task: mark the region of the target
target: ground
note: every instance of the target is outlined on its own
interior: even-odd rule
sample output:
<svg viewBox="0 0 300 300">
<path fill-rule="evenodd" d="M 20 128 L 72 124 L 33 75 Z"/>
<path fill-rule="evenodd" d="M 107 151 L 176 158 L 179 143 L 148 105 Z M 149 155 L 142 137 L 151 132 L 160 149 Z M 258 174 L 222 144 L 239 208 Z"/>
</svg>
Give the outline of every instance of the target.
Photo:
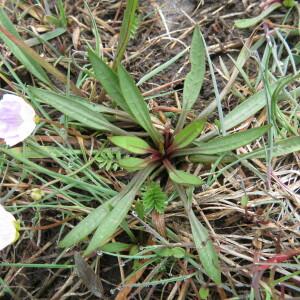
<svg viewBox="0 0 300 300">
<path fill-rule="evenodd" d="M 190 227 L 181 200 L 172 198 L 172 187 L 167 184 L 169 203 L 162 217 L 148 216 L 143 224 L 138 217 L 130 214 L 112 241 L 130 244 L 123 252 L 99 251 L 86 260 L 95 273 L 81 261 L 74 262 L 74 253 L 81 252 L 88 241 L 66 250 L 59 248 L 58 243 L 88 212 L 128 184 L 131 175 L 116 166 L 116 171 L 99 161 L 89 165 L 91 149 L 108 148 L 105 138 L 99 133 L 84 129 L 80 132 L 74 123 L 53 108 L 32 102 L 42 119 L 32 141 L 41 145 L 63 147 L 70 153 L 59 159 L 51 157 L 31 158 L 37 165 L 60 174 L 74 174 L 85 184 L 98 185 L 99 190 L 65 182 L 31 166 L 5 155 L 0 156 L 1 203 L 12 207 L 21 223 L 21 237 L 14 245 L 0 252 L 0 295 L 0 299 L 97 299 L 99 294 L 106 299 L 200 299 L 199 290 L 210 290 L 207 299 L 296 299 L 300 297 L 299 256 L 300 252 L 299 229 L 300 155 L 296 152 L 274 158 L 270 170 L 265 160 L 258 158 L 225 169 L 222 163 L 214 165 L 186 163 L 186 167 L 205 179 L 206 184 L 194 191 L 193 209 L 199 219 L 208 228 L 221 262 L 223 284 L 218 287 L 201 272 L 193 277 L 188 276 L 202 268 L 196 256 Z M 259 5 L 262 1 L 233 1 L 151 0 L 140 2 L 138 23 L 126 51 L 123 64 L 137 82 L 146 74 L 171 59 L 190 45 L 195 24 L 199 24 L 213 62 L 218 89 L 221 95 L 230 80 L 234 63 L 247 41 L 251 46 L 260 38 L 265 36 L 266 30 L 263 26 L 239 29 L 234 26 L 234 21 L 259 15 L 262 11 Z M 5 1 L 4 10 L 26 42 L 37 34 L 56 32 L 57 36 L 46 41 L 35 40 L 33 47 L 39 54 L 78 84 L 87 100 L 109 106 L 110 102 L 94 79 L 85 72 L 90 67 L 87 57 L 87 46 L 99 47 L 106 60 L 111 61 L 114 57 L 126 1 L 63 1 L 67 23 L 61 33 L 56 29 L 62 26 L 48 16 L 58 16 L 59 1 L 27 1 L 21 2 Z M 180 108 L 184 80 L 190 68 L 188 51 L 165 70 L 139 86 L 152 112 L 164 112 L 173 123 Z M 263 81 L 256 83 L 262 71 L 256 57 L 264 60 L 264 45 L 248 59 L 243 68 L 246 75 L 238 74 L 223 99 L 223 111 L 226 115 L 239 104 L 262 88 Z M 10 91 L 23 91 L 26 85 L 46 86 L 31 75 L 18 61 L 5 45 L 0 44 L 1 61 L 0 80 L 1 94 Z M 181 247 L 192 257 L 194 264 L 182 258 L 158 256 L 142 259 L 130 259 L 146 247 L 156 245 L 156 236 L 168 228 L 178 239 L 176 246 Z M 287 13 L 288 9 L 283 7 L 268 15 L 268 30 L 297 28 L 300 8 Z M 215 92 L 210 73 L 207 67 L 202 91 L 194 109 L 188 117 L 192 119 L 215 101 Z M 282 110 L 288 114 L 295 131 L 299 136 L 299 99 L 290 103 L 288 98 L 282 105 Z M 265 109 L 240 124 L 235 130 L 244 130 L 255 124 L 264 125 L 268 117 Z M 277 36 L 279 62 L 286 75 L 293 73 L 292 67 L 286 63 L 285 51 Z M 284 254 L 288 256 L 276 264 L 259 269 L 252 265 Z M 250 145 L 238 149 L 236 154 L 245 153 L 264 144 L 265 140 L 259 139 Z M 32 188 L 42 189 L 45 194 L 38 202 L 31 197 Z M 295 54 L 298 38 L 297 34 L 286 39 L 290 48 Z M 210 131 L 218 114 L 215 110 L 209 117 L 205 133 Z M 56 90 L 67 91 L 69 87 L 51 76 Z M 276 77 L 279 72 L 275 61 L 269 68 Z M 290 82 L 289 90 L 297 87 L 297 82 Z M 74 149 L 82 151 L 83 155 L 72 155 Z M 125 277 L 133 272 L 130 285 Z M 101 195 L 100 188 L 105 187 L 107 195 Z M 74 268 L 75 263 L 82 266 L 81 272 Z M 87 164 L 87 168 L 77 174 L 78 169 Z M 253 91 L 247 83 L 247 79 L 252 83 Z M 8 65 L 16 72 L 10 72 Z M 145 263 L 145 268 L 137 271 Z"/>
</svg>

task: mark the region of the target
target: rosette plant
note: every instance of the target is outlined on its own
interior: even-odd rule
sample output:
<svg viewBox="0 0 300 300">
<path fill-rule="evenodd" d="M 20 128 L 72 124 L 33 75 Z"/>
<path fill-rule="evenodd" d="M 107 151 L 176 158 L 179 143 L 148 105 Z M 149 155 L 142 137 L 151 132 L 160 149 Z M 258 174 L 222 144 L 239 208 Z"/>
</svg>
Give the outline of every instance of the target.
<svg viewBox="0 0 300 300">
<path fill-rule="evenodd" d="M 190 53 L 191 70 L 186 77 L 183 90 L 182 111 L 174 128 L 167 122 L 158 126 L 156 116 L 150 113 L 147 105 L 135 82 L 121 64 L 110 68 L 93 50 L 89 49 L 88 53 L 93 72 L 88 73 L 97 79 L 116 108 L 109 108 L 103 105 L 91 103 L 78 96 L 67 96 L 47 90 L 33 87 L 28 87 L 28 94 L 34 100 L 51 105 L 66 115 L 71 119 L 79 122 L 85 126 L 101 132 L 106 135 L 111 143 L 131 155 L 118 161 L 124 169 L 135 173 L 130 181 L 122 191 L 95 209 L 67 234 L 60 243 L 60 247 L 67 248 L 79 243 L 93 233 L 93 236 L 83 255 L 90 255 L 109 241 L 126 217 L 136 197 L 145 181 L 149 179 L 164 182 L 161 178 L 168 177 L 183 202 L 191 226 L 194 242 L 198 252 L 200 260 L 206 273 L 215 283 L 220 284 L 221 280 L 221 272 L 217 253 L 210 238 L 207 230 L 197 218 L 192 209 L 192 188 L 203 185 L 202 179 L 182 169 L 187 156 L 189 162 L 209 162 L 219 161 L 232 163 L 249 157 L 249 155 L 239 157 L 229 152 L 255 140 L 271 129 L 269 125 L 219 137 L 216 130 L 207 134 L 201 135 L 206 123 L 204 119 L 196 119 L 189 121 L 188 114 L 192 109 L 199 95 L 204 80 L 206 60 L 206 53 L 205 44 L 200 30 L 197 26 L 194 31 Z M 263 107 L 263 92 L 243 103 L 227 115 L 224 121 L 225 128 L 230 129 L 243 121 Z M 293 137 L 278 142 L 273 145 L 273 157 L 295 151 L 299 148 L 299 137 Z M 265 149 L 259 149 L 250 153 L 250 157 L 265 157 Z M 284 86 L 280 84 L 273 94 L 278 95 Z"/>
</svg>

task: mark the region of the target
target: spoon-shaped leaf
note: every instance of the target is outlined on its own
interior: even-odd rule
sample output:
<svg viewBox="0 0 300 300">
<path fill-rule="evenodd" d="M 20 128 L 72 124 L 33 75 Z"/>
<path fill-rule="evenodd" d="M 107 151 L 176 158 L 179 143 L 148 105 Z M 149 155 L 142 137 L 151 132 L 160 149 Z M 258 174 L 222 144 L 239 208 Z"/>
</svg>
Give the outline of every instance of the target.
<svg viewBox="0 0 300 300">
<path fill-rule="evenodd" d="M 205 59 L 206 55 L 205 46 L 201 32 L 199 27 L 197 25 L 194 30 L 192 41 L 190 56 L 191 66 L 191 70 L 186 77 L 184 84 L 182 109 L 183 111 L 180 116 L 177 124 L 176 131 L 179 131 L 183 127 L 188 111 L 192 108 L 196 101 L 199 95 L 204 79 L 206 66 L 205 65 Z"/>
<path fill-rule="evenodd" d="M 94 235 L 87 249 L 85 250 L 84 255 L 86 256 L 90 254 L 98 248 L 104 245 L 112 236 L 115 232 L 126 216 L 135 198 L 136 194 L 141 186 L 147 178 L 151 173 L 157 166 L 153 164 L 148 166 L 143 170 L 136 174 L 134 178 L 130 188 L 127 185 L 126 192 L 124 195 L 114 206 L 111 210 L 101 222 Z"/>
<path fill-rule="evenodd" d="M 236 20 L 234 24 L 235 26 L 236 27 L 241 29 L 244 28 L 248 28 L 256 25 L 260 22 L 271 13 L 278 8 L 282 6 L 282 4 L 280 3 L 274 3 L 271 5 L 266 9 L 259 15 L 255 17 L 251 18 L 245 19 Z"/>
<path fill-rule="evenodd" d="M 203 180 L 196 176 L 180 170 L 172 169 L 174 170 L 168 170 L 168 173 L 171 180 L 176 183 L 179 184 L 186 186 L 197 186 L 203 184 Z"/>
<path fill-rule="evenodd" d="M 205 143 L 203 142 L 194 142 L 199 146 L 194 148 L 183 149 L 178 155 L 201 154 L 205 154 L 212 155 L 227 152 L 238 148 L 248 144 L 260 137 L 267 132 L 270 127 L 270 125 L 260 127 L 251 129 L 241 132 L 232 134 L 222 137 L 215 138 L 210 141 Z"/>
<path fill-rule="evenodd" d="M 94 71 L 95 77 L 101 84 L 107 93 L 117 105 L 121 107 L 125 111 L 130 114 L 132 114 L 122 94 L 121 89 L 119 85 L 118 77 L 112 69 L 100 58 L 90 49 L 88 52 L 90 62 L 91 62 Z"/>
<path fill-rule="evenodd" d="M 127 132 L 112 124 L 99 112 L 96 112 L 92 110 L 87 106 L 83 104 L 78 101 L 72 100 L 72 96 L 64 96 L 56 93 L 41 89 L 32 87 L 29 87 L 30 95 L 34 97 L 37 101 L 48 104 L 54 107 L 58 110 L 71 118 L 80 122 L 84 125 L 91 128 L 108 132 L 124 135 L 128 135 Z"/>
<path fill-rule="evenodd" d="M 207 229 L 200 222 L 195 215 L 192 209 L 192 205 L 193 195 L 190 190 L 186 190 L 181 186 L 175 183 L 175 187 L 180 197 L 183 202 L 186 212 L 188 216 L 192 231 L 193 239 L 199 255 L 200 260 L 203 266 L 205 271 L 210 278 L 217 284 L 221 284 L 221 270 L 218 255 L 209 236 Z"/>
<path fill-rule="evenodd" d="M 120 65 L 118 69 L 118 73 L 120 85 L 123 95 L 130 110 L 137 121 L 148 133 L 156 144 L 156 145 L 160 146 L 162 142 L 162 136 L 154 127 L 151 120 L 149 111 L 147 106 L 140 92 L 135 84 L 133 80 L 124 68 Z"/>
<path fill-rule="evenodd" d="M 208 276 L 217 284 L 221 284 L 221 275 L 219 261 L 218 256 L 215 250 L 212 242 L 209 237 L 207 229 L 205 228 L 197 218 L 192 210 L 191 210 L 189 214 L 189 219 L 192 231 L 193 238 L 202 264 Z"/>
<path fill-rule="evenodd" d="M 109 138 L 112 143 L 117 146 L 128 151 L 129 152 L 136 154 L 146 154 L 151 152 L 151 148 L 149 144 L 142 139 L 134 136 L 114 136 Z"/>
<path fill-rule="evenodd" d="M 145 159 L 138 158 L 132 157 L 128 157 L 130 158 L 125 158 L 118 160 L 119 165 L 123 168 L 130 172 L 134 172 L 135 171 L 144 169 L 149 163 L 150 162 Z"/>
<path fill-rule="evenodd" d="M 203 130 L 205 122 L 205 120 L 203 120 L 199 119 L 194 121 L 188 125 L 177 134 L 175 135 L 174 140 L 173 146 L 175 149 L 179 149 L 184 148 L 193 142 L 200 134 Z"/>
</svg>

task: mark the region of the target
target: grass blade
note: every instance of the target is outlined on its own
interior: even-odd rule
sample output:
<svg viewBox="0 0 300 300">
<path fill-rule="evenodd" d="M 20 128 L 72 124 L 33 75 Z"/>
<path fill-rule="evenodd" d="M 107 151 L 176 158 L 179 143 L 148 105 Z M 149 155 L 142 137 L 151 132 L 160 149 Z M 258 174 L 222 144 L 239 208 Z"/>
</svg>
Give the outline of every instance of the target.
<svg viewBox="0 0 300 300">
<path fill-rule="evenodd" d="M 138 0 L 127 0 L 127 4 L 120 32 L 116 57 L 113 65 L 113 69 L 116 70 L 120 64 L 125 52 L 128 43 L 130 39 L 131 35 L 136 19 L 136 15 L 135 15 L 138 5 Z"/>
<path fill-rule="evenodd" d="M 73 172 L 66 175 L 55 172 L 43 167 L 38 164 L 31 161 L 23 156 L 22 154 L 18 153 L 13 149 L 6 149 L 2 147 L 0 147 L 0 153 L 2 152 L 12 157 L 26 166 L 33 170 L 34 170 L 35 173 L 39 172 L 47 175 L 54 179 L 59 179 L 63 182 L 67 184 L 75 184 L 77 188 L 78 188 L 85 191 L 89 191 L 89 189 L 94 190 L 95 190 L 104 194 L 108 194 L 112 195 L 111 190 L 104 188 L 101 186 L 97 186 L 84 182 L 79 179 L 71 177 L 77 173 Z"/>
<path fill-rule="evenodd" d="M 18 33 L 6 14 L 3 9 L 0 9 L 0 37 L 14 55 L 21 63 L 26 69 L 41 81 L 46 84 L 51 85 L 51 83 L 45 71 L 41 68 L 39 64 L 22 51 L 22 48 L 18 47 L 4 32 L 1 32 L 1 26 L 5 29 L 13 36 L 17 39 L 21 39 Z"/>
<path fill-rule="evenodd" d="M 70 86 L 71 89 L 74 94 L 81 95 L 82 93 L 80 89 L 62 73 L 44 59 L 40 57 L 40 55 L 31 48 L 24 42 L 20 39 L 19 39 L 7 30 L 7 29 L 0 25 L 0 35 L 8 41 L 10 41 L 10 44 L 17 48 L 19 50 L 20 54 L 21 52 L 29 58 L 33 63 L 38 65 L 42 67 L 48 72 L 54 76 L 63 83 Z M 46 83 L 50 83 L 49 79 Z"/>
</svg>

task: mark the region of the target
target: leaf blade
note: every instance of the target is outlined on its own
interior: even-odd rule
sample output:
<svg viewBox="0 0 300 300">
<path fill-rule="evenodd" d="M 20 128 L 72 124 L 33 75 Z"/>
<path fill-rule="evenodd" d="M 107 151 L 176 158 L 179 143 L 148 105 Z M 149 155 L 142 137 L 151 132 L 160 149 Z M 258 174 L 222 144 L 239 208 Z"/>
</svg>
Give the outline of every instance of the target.
<svg viewBox="0 0 300 300">
<path fill-rule="evenodd" d="M 29 87 L 28 92 L 29 90 L 30 95 L 34 97 L 37 101 L 48 104 L 54 107 L 61 112 L 75 120 L 80 122 L 88 127 L 98 130 L 108 131 L 117 134 L 128 135 L 128 133 L 107 121 L 101 113 L 90 110 L 87 106 L 80 103 L 80 102 L 73 99 L 72 96 L 64 96 L 56 93 L 41 89 L 32 87 Z"/>
<path fill-rule="evenodd" d="M 191 63 L 191 69 L 189 73 L 188 73 L 184 82 L 182 112 L 180 116 L 177 124 L 176 131 L 177 132 L 183 127 L 188 111 L 192 108 L 196 101 L 198 97 L 201 90 L 204 79 L 206 67 L 205 62 L 206 53 L 204 40 L 200 30 L 199 26 L 196 26 L 194 30 L 191 47 L 190 59 Z"/>
<path fill-rule="evenodd" d="M 132 114 L 122 94 L 119 84 L 118 77 L 110 67 L 99 57 L 91 50 L 89 48 L 88 53 L 89 59 L 92 65 L 94 71 L 95 77 L 101 84 L 107 93 L 117 105 L 121 107 L 125 111 L 130 114 Z"/>
<path fill-rule="evenodd" d="M 157 165 L 152 165 L 141 171 L 135 176 L 135 181 L 129 190 L 128 186 L 121 200 L 117 202 L 113 208 L 107 215 L 98 227 L 90 243 L 84 253 L 84 257 L 90 254 L 98 248 L 104 245 L 111 237 L 115 232 L 126 216 L 135 198 L 135 196 L 140 187 L 146 179 L 156 166 Z"/>
<path fill-rule="evenodd" d="M 146 154 L 151 152 L 151 148 L 149 144 L 142 139 L 135 136 L 125 136 L 127 137 L 121 136 L 113 136 L 108 139 L 115 145 L 132 153 L 137 154 Z"/>
<path fill-rule="evenodd" d="M 190 211 L 189 215 L 189 219 L 192 231 L 193 238 L 197 249 L 200 260 L 207 274 L 217 285 L 221 284 L 221 273 L 218 255 L 215 250 L 212 242 L 209 237 L 207 229 L 200 222 L 195 215 L 193 211 Z"/>
<path fill-rule="evenodd" d="M 228 135 L 224 137 L 219 137 L 205 143 L 195 143 L 199 146 L 193 151 L 200 151 L 197 153 L 206 154 L 217 154 L 233 150 L 246 145 L 260 137 L 267 132 L 270 127 L 269 125 L 264 126 L 247 130 L 247 131 L 240 132 Z"/>
<path fill-rule="evenodd" d="M 235 27 L 242 29 L 248 28 L 256 25 L 260 22 L 267 16 L 271 13 L 278 8 L 282 6 L 282 4 L 280 3 L 273 3 L 259 15 L 255 17 L 251 18 L 245 19 L 236 20 L 234 23 Z"/>
<path fill-rule="evenodd" d="M 120 166 L 130 172 L 134 172 L 135 171 L 144 169 L 149 163 L 150 162 L 145 159 L 143 159 L 132 157 L 128 157 L 130 158 L 124 158 L 119 160 L 118 162 Z"/>
<path fill-rule="evenodd" d="M 172 170 L 168 169 L 169 176 L 172 181 L 178 184 L 184 185 L 187 186 L 197 186 L 203 184 L 203 180 L 196 176 L 183 171 L 174 169 Z"/>
<path fill-rule="evenodd" d="M 155 129 L 152 123 L 148 109 L 146 104 L 141 94 L 133 80 L 121 64 L 118 69 L 118 73 L 121 90 L 127 104 L 132 113 L 139 124 L 141 126 L 146 130 L 156 144 L 159 145 L 161 144 L 162 138 L 161 134 Z"/>
<path fill-rule="evenodd" d="M 188 125 L 177 134 L 175 135 L 174 140 L 174 146 L 177 150 L 178 149 L 184 148 L 193 142 L 200 134 L 203 131 L 205 123 L 205 120 L 200 119 L 194 121 Z"/>
</svg>

